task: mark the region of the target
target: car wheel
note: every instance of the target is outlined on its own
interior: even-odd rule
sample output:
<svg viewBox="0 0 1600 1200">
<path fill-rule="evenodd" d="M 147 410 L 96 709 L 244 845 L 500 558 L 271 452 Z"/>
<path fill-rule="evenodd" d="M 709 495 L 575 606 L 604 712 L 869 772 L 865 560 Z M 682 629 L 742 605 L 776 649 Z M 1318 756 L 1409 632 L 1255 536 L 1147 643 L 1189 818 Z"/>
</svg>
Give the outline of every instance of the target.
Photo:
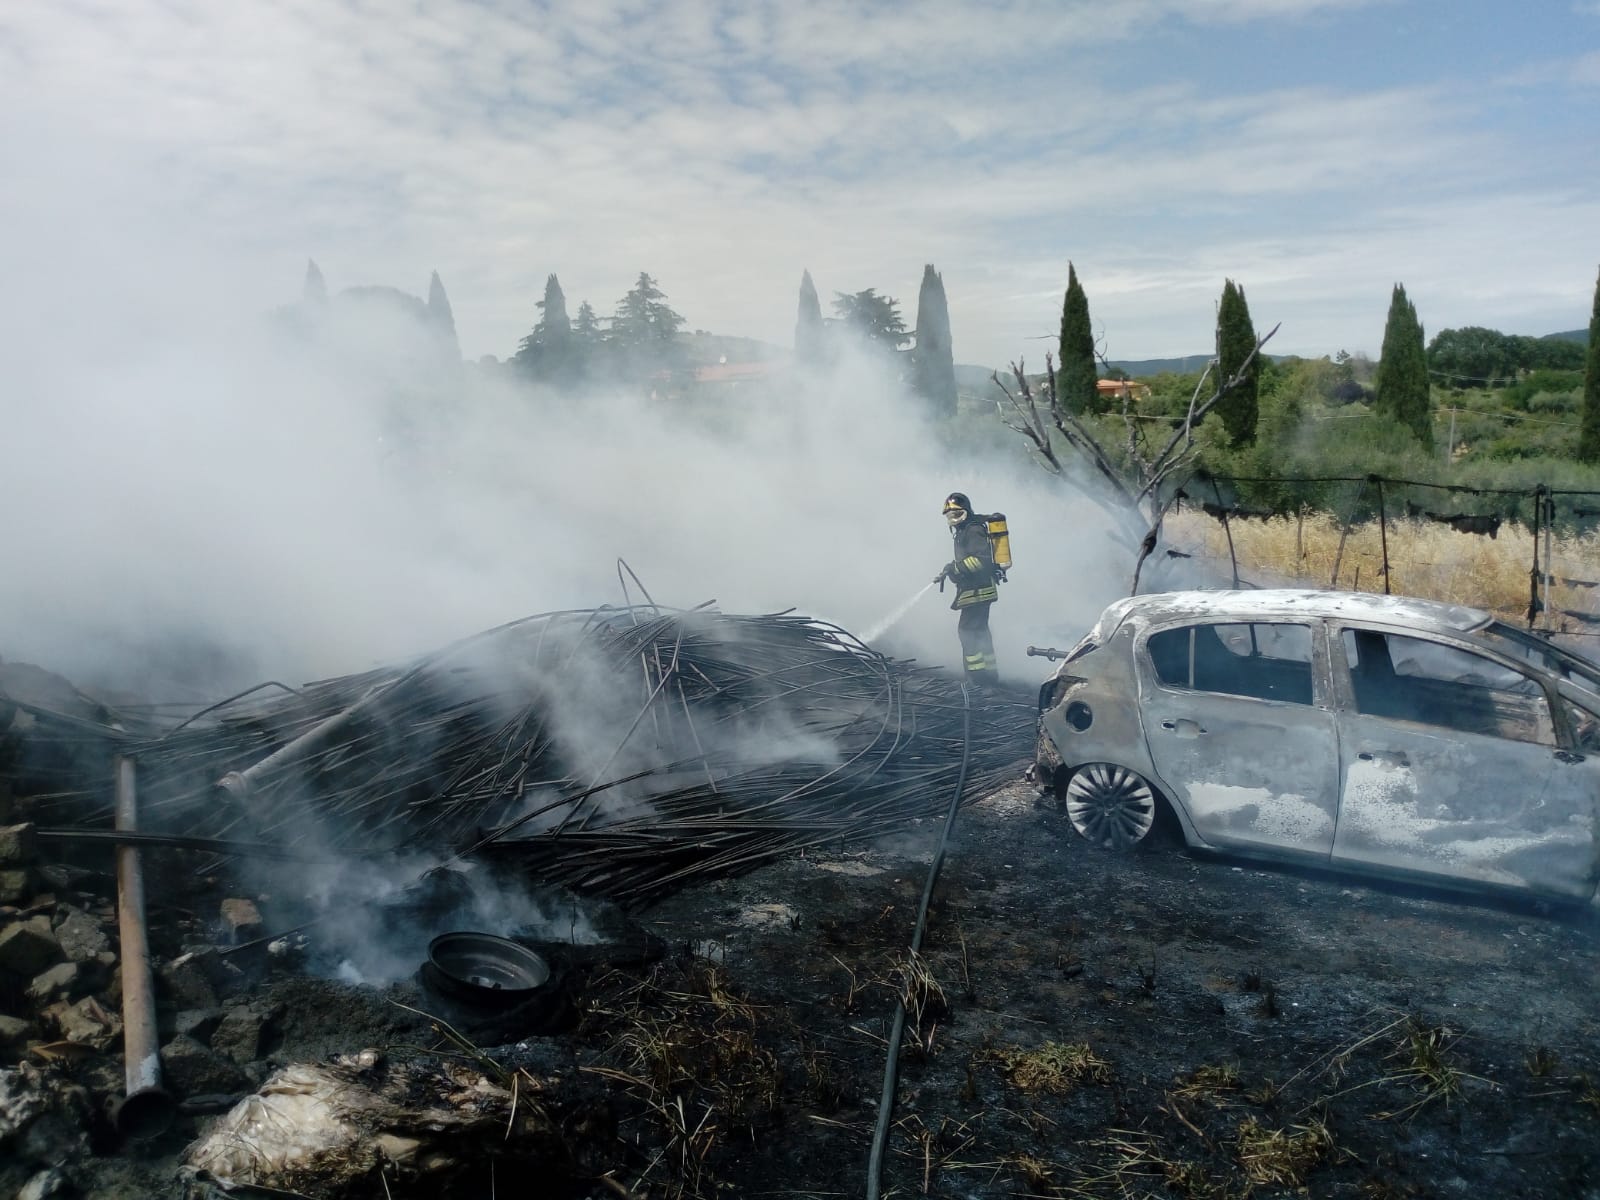
<svg viewBox="0 0 1600 1200">
<path fill-rule="evenodd" d="M 1141 775 L 1124 767 L 1106 763 L 1093 763 L 1078 768 L 1067 784 L 1065 802 L 1067 816 L 1077 833 L 1099 848 L 1121 851 L 1132 849 L 1147 837 L 1156 822 L 1156 800 L 1154 790 Z"/>
</svg>

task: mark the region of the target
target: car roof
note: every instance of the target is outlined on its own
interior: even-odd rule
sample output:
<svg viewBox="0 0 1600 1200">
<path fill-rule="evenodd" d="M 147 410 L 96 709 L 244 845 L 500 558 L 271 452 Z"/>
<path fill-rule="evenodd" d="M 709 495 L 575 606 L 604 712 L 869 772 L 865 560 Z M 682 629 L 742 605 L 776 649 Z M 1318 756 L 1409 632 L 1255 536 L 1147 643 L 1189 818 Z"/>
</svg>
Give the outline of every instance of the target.
<svg viewBox="0 0 1600 1200">
<path fill-rule="evenodd" d="M 1144 626 L 1173 619 L 1198 618 L 1247 621 L 1284 618 L 1315 619 L 1331 617 L 1427 630 L 1467 633 L 1480 629 L 1495 621 L 1491 613 L 1475 608 L 1407 597 L 1348 591 L 1317 591 L 1301 589 L 1258 589 L 1246 590 L 1189 591 L 1149 594 L 1120 600 L 1105 612 L 1113 628 L 1129 620 Z"/>
</svg>

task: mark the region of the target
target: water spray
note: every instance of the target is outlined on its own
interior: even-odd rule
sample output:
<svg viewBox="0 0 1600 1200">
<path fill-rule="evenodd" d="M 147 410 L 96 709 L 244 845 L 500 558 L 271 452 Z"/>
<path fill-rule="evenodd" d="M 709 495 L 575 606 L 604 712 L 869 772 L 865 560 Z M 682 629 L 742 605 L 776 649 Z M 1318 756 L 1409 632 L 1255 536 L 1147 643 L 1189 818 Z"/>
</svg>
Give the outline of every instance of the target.
<svg viewBox="0 0 1600 1200">
<path fill-rule="evenodd" d="M 935 582 L 928 582 L 889 615 L 862 635 L 862 641 L 870 644 L 880 638 L 903 619 L 921 598 L 935 586 Z"/>
</svg>

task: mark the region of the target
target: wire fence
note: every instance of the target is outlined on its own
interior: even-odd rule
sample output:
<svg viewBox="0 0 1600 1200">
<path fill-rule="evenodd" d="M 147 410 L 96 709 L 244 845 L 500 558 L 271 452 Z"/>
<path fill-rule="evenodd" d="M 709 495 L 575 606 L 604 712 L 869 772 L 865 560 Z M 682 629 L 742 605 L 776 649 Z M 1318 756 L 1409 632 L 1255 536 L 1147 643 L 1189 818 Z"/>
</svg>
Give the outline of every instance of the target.
<svg viewBox="0 0 1600 1200">
<path fill-rule="evenodd" d="M 1225 562 L 1236 585 L 1250 584 L 1240 569 L 1322 586 L 1411 594 L 1493 609 L 1523 619 L 1531 630 L 1600 637 L 1600 532 L 1581 530 L 1581 524 L 1600 517 L 1600 491 L 1558 488 L 1543 483 L 1516 488 L 1491 488 L 1381 476 L 1229 476 L 1198 472 L 1175 495 L 1174 513 L 1199 512 L 1216 521 L 1224 543 L 1221 552 L 1196 547 L 1188 555 Z M 1346 487 L 1344 502 L 1333 507 L 1283 503 L 1298 492 L 1325 494 L 1329 485 Z M 1277 489 L 1271 508 L 1245 503 L 1239 497 L 1264 488 Z M 1475 539 L 1469 549 L 1459 535 Z"/>
</svg>

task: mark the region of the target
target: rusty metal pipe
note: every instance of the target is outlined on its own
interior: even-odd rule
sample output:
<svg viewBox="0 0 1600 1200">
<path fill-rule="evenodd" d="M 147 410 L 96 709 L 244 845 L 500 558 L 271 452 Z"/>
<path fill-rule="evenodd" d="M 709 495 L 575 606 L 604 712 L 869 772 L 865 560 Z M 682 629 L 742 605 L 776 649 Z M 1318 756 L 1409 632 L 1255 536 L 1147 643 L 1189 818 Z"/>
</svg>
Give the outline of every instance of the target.
<svg viewBox="0 0 1600 1200">
<path fill-rule="evenodd" d="M 347 708 L 330 716 L 243 771 L 228 772 L 215 785 L 239 801 L 247 798 L 253 790 L 273 775 L 323 748 L 331 738 L 365 710 L 379 696 L 387 691 L 387 685 L 379 685 Z"/>
<path fill-rule="evenodd" d="M 139 850 L 133 845 L 119 845 L 116 850 L 117 893 L 120 941 L 125 1062 L 125 1096 L 115 1107 L 114 1118 L 118 1129 L 127 1136 L 142 1138 L 158 1136 L 170 1126 L 177 1106 L 173 1098 L 162 1086 L 156 1014 L 147 935 L 145 893 Z M 119 755 L 115 761 L 115 829 L 126 832 L 138 831 L 134 759 Z"/>
</svg>

